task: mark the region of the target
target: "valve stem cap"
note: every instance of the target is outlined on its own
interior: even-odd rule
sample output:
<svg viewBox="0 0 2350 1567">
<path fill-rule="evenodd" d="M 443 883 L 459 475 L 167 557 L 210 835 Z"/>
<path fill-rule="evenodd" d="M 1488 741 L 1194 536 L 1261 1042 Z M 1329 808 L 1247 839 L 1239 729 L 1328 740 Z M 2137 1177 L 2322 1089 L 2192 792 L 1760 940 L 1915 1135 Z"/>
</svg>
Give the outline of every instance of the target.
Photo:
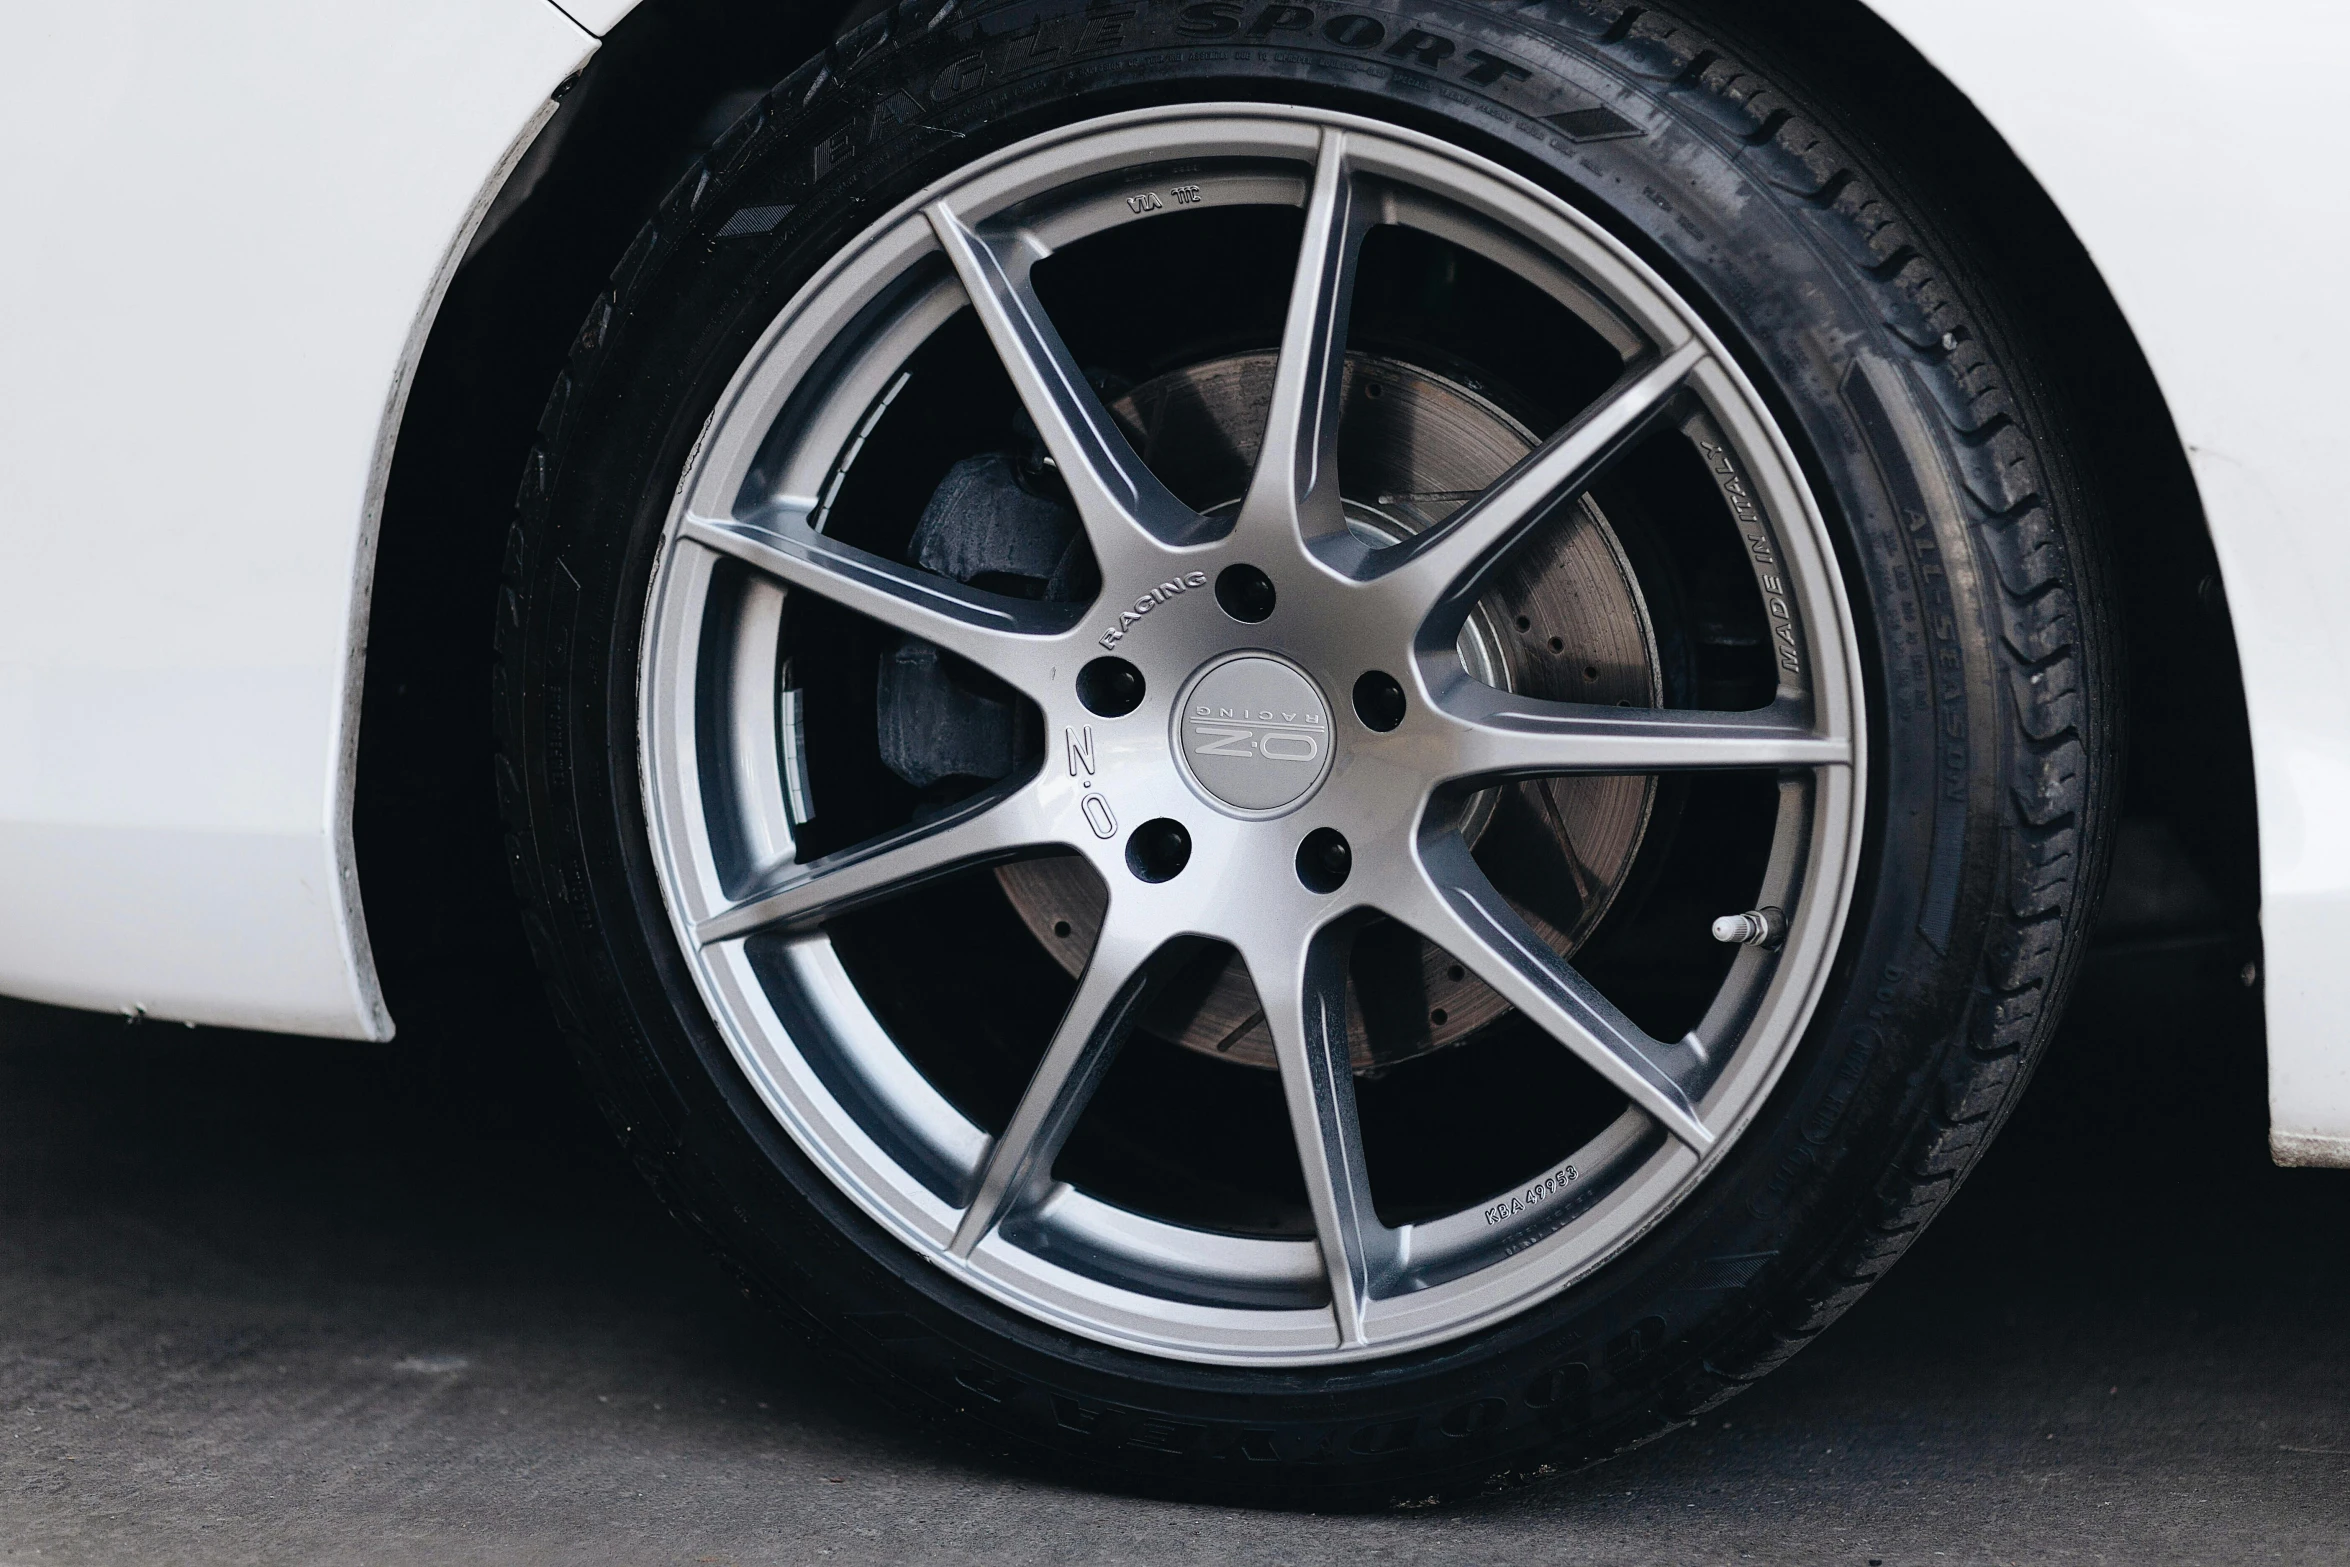
<svg viewBox="0 0 2350 1567">
<path fill-rule="evenodd" d="M 1776 948 L 1785 936 L 1786 924 L 1784 912 L 1772 906 L 1743 913 L 1723 916 L 1713 921 L 1710 932 L 1717 941 L 1742 945 Z"/>
</svg>

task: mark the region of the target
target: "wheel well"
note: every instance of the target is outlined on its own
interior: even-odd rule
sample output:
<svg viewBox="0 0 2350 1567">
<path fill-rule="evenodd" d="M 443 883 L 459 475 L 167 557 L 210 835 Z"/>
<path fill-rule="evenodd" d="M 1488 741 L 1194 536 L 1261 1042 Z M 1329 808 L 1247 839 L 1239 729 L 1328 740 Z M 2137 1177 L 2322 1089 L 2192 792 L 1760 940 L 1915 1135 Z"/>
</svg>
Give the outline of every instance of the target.
<svg viewBox="0 0 2350 1567">
<path fill-rule="evenodd" d="M 1837 84 L 1837 112 L 1856 139 L 1880 148 L 1948 227 L 2003 280 L 2073 447 L 2100 500 L 2129 686 L 2121 831 L 2097 930 L 2101 949 L 2148 942 L 2208 944 L 2223 951 L 2229 975 L 2257 944 L 2259 888 L 2252 753 L 2236 644 L 2193 472 L 2154 373 L 2095 263 L 2053 201 L 1975 105 L 1861 0 L 1690 0 L 1708 28 L 1772 54 L 1799 57 L 1807 77 Z"/>
<path fill-rule="evenodd" d="M 886 1 L 787 8 L 748 0 L 647 0 L 615 27 L 493 205 L 450 289 L 424 349 L 394 454 L 376 563 L 359 746 L 355 838 L 371 939 L 394 1017 L 437 1043 L 549 1033 L 505 871 L 490 739 L 491 630 L 512 498 L 538 413 L 579 321 L 633 234 L 697 151 L 755 96 Z M 2034 281 L 2021 304 L 2045 371 L 2106 506 L 2131 681 L 2125 823 L 2101 930 L 2109 940 L 2195 939 L 2248 945 L 2259 909 L 2251 754 L 2233 637 L 2191 471 L 2150 368 L 2084 247 L 1996 130 L 1895 31 L 1855 0 L 1697 0 L 1708 26 L 1763 53 L 1801 55 L 1811 77 L 1839 83 L 1839 108 L 1859 138 L 1880 145 L 2001 273 Z"/>
<path fill-rule="evenodd" d="M 719 0 L 647 0 L 615 26 L 589 64 L 560 90 L 557 111 L 494 200 L 445 297 L 418 364 L 389 475 L 369 613 L 354 822 L 358 870 L 371 941 L 394 1020 L 433 1049 L 490 1056 L 467 1042 L 551 1034 L 508 883 L 493 775 L 490 718 L 491 632 L 513 499 L 536 421 L 581 320 L 633 235 L 695 153 L 752 98 L 829 42 L 848 0 L 829 7 L 729 4 Z"/>
</svg>

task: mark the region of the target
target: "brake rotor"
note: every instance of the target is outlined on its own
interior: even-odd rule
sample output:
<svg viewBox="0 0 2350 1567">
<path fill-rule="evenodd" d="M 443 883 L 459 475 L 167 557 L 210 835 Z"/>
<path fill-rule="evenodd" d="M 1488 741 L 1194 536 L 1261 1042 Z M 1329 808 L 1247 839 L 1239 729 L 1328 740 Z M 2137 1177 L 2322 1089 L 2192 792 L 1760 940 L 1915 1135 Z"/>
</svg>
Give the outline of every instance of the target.
<svg viewBox="0 0 2350 1567">
<path fill-rule="evenodd" d="M 1661 672 L 1647 607 L 1618 539 L 1595 502 L 1584 496 L 1513 552 L 1461 635 L 1461 658 L 1474 678 L 1533 697 L 1647 707 L 1662 705 Z M 1350 353 L 1343 382 L 1339 466 L 1349 525 L 1368 539 L 1387 543 L 1442 522 L 1536 448 L 1535 434 L 1472 388 L 1395 359 Z M 1465 805 L 1463 827 L 1502 893 L 1561 957 L 1571 956 L 1605 915 L 1635 860 L 1655 796 L 1653 776 L 1577 776 L 1528 781 L 1480 793 Z M 1270 402 L 1276 360 L 1271 352 L 1219 358 L 1146 381 L 1111 405 L 1145 462 L 1176 495 L 1205 514 L 1231 510 L 1249 485 Z M 1509 1011 L 1508 1004 L 1445 951 L 1385 919 L 1359 933 L 1346 1004 L 1354 1070 L 1373 1072 L 1458 1041 Z M 1154 1004 L 1139 1025 L 1154 1036 L 1231 1062 L 1272 1069 L 1273 1043 L 1243 964 L 1229 948 L 1212 948 Z M 1108 899 L 1096 877 L 1076 858 L 1046 858 L 1001 866 L 994 874 L 1029 931 L 1068 973 L 1078 975 L 1093 945 Z"/>
</svg>

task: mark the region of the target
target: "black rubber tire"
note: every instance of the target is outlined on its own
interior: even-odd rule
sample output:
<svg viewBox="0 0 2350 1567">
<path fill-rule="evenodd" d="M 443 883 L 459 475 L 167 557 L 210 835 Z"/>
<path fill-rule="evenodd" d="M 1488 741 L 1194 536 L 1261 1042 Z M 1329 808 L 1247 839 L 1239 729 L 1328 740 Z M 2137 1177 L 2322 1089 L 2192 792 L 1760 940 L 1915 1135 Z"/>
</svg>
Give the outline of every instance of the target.
<svg viewBox="0 0 2350 1567">
<path fill-rule="evenodd" d="M 517 506 L 498 629 L 499 786 L 532 943 L 601 1105 L 645 1174 L 757 1292 L 891 1400 L 986 1445 L 1130 1486 L 1324 1507 L 1459 1495 L 1608 1455 L 1688 1419 L 1784 1361 L 1878 1278 L 1954 1191 L 2012 1105 L 2051 1030 L 2089 923 L 2115 787 L 2117 668 L 2091 514 L 1993 279 L 1969 271 L 1962 239 L 1929 225 L 1934 206 L 1834 128 L 1835 83 L 1806 80 L 1801 59 L 1730 44 L 1659 7 L 1567 0 L 1511 7 L 1443 0 L 1086 4 L 1081 0 L 906 0 L 782 82 L 689 171 L 619 263 L 548 403 Z M 1183 1365 L 1074 1339 L 972 1294 L 886 1237 L 803 1158 L 737 1073 L 676 952 L 650 865 L 637 772 L 636 663 L 649 570 L 683 462 L 719 390 L 757 332 L 826 255 L 883 210 L 972 157 L 1048 126 L 1145 103 L 1220 99 L 1314 102 L 1413 125 L 1511 165 L 1594 214 L 1701 305 L 1775 405 L 1828 515 L 1863 630 L 1871 753 L 1863 876 L 1827 1000 L 1767 1106 L 1700 1190 L 1596 1277 L 1499 1328 L 1398 1359 L 1327 1370 L 1252 1371 Z M 729 218 L 752 206 L 791 209 L 763 238 L 716 241 Z"/>
</svg>

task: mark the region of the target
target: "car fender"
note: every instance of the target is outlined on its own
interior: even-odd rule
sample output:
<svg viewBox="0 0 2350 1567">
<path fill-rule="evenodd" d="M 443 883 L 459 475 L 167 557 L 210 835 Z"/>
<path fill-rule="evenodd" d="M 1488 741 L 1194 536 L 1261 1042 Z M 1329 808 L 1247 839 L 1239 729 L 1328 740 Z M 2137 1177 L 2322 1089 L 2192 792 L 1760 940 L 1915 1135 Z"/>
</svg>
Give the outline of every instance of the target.
<svg viewBox="0 0 2350 1567">
<path fill-rule="evenodd" d="M 1979 108 L 2047 192 L 2097 265 L 2155 374 L 2191 463 L 2232 613 L 2252 735 L 2259 816 L 2265 989 L 2273 1150 L 2282 1162 L 2350 1164 L 2350 1052 L 2340 1024 L 2350 1007 L 2350 763 L 2350 528 L 2344 525 L 2339 455 L 2350 399 L 2337 367 L 2350 360 L 2350 304 L 2335 284 L 2350 235 L 2350 188 L 2337 167 L 2338 134 L 2327 95 L 2289 88 L 2278 71 L 2280 40 L 2302 59 L 2328 59 L 2350 45 L 2350 11 L 2308 0 L 2223 8 L 2180 0 L 1974 0 L 1873 0 L 1873 7 Z"/>
<path fill-rule="evenodd" d="M 12 308 L 0 359 L 0 993 L 130 1014 L 370 1039 L 390 1036 L 360 913 L 350 833 L 356 709 L 375 521 L 410 370 L 469 231 L 594 40 L 543 0 L 352 0 L 316 7 L 271 0 L 83 0 L 14 15 L 0 57 L 0 206 L 10 214 L 0 285 Z"/>
</svg>

